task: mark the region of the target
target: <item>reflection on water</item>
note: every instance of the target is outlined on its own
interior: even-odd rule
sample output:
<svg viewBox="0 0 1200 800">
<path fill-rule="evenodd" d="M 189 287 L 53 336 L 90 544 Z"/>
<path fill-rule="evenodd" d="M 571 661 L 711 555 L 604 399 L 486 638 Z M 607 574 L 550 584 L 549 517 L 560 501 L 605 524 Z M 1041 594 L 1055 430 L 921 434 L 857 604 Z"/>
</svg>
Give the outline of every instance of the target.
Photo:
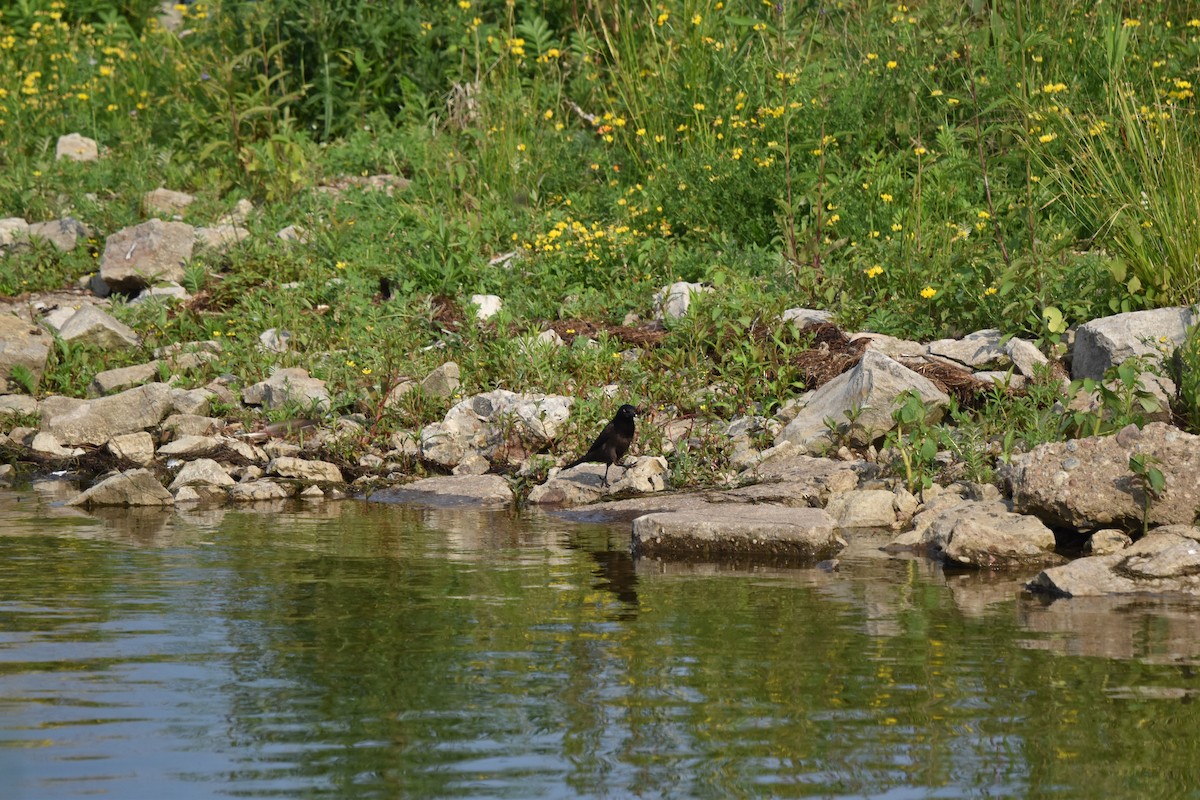
<svg viewBox="0 0 1200 800">
<path fill-rule="evenodd" d="M 94 515 L 56 505 L 70 488 L 42 483 L 28 491 L 0 493 L 0 772 L 4 798 L 113 797 L 597 797 L 862 796 L 883 797 L 1176 796 L 1194 783 L 1199 608 L 1167 599 L 1040 601 L 1020 593 L 1025 574 L 946 574 L 926 560 L 882 558 L 871 541 L 858 541 L 834 569 L 795 569 L 635 561 L 628 551 L 628 528 L 564 523 L 553 517 L 350 502 L 178 512 L 157 510 Z"/>
</svg>

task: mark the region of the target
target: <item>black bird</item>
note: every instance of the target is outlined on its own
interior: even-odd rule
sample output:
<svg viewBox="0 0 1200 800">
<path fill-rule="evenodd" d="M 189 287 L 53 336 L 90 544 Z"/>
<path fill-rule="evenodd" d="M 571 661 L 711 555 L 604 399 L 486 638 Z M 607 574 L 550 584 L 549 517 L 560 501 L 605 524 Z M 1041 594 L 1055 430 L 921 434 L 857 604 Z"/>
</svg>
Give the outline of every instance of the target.
<svg viewBox="0 0 1200 800">
<path fill-rule="evenodd" d="M 638 410 L 632 405 L 624 404 L 618 410 L 615 416 L 605 427 L 583 457 L 563 468 L 569 469 L 583 463 L 590 462 L 606 463 L 606 468 L 603 485 L 608 486 L 608 469 L 624 457 L 633 439 L 635 432 L 634 420 Z"/>
</svg>

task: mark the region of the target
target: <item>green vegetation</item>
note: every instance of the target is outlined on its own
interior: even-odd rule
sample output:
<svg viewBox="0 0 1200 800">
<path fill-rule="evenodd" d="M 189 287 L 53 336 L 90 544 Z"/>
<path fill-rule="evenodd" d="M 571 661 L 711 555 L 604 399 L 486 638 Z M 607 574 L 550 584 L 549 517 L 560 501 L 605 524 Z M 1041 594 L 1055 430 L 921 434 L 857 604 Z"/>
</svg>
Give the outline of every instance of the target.
<svg viewBox="0 0 1200 800">
<path fill-rule="evenodd" d="M 41 244 L 0 261 L 0 295 L 58 288 L 93 272 L 106 235 L 142 220 L 141 196 L 160 185 L 195 193 L 184 220 L 209 225 L 244 197 L 257 203 L 250 240 L 225 255 L 207 254 L 188 275 L 189 304 L 117 305 L 118 315 L 155 345 L 218 338 L 226 352 L 197 382 L 223 372 L 253 382 L 273 366 L 304 366 L 331 385 L 335 413 L 361 412 L 374 435 L 429 423 L 452 403 L 411 392 L 393 407 L 382 400 L 402 376 L 420 376 L 450 357 L 462 364 L 464 394 L 496 387 L 569 393 L 581 399 L 563 449 L 577 449 L 618 401 L 703 420 L 774 411 L 803 387 L 794 358 L 807 344 L 776 316 L 792 305 L 827 308 L 842 326 L 925 340 L 995 326 L 1053 348 L 1067 327 L 1111 311 L 1195 301 L 1200 278 L 1200 166 L 1193 85 L 1200 77 L 1200 21 L 1185 3 L 973 2 L 792 4 L 666 0 L 602 5 L 530 0 L 359 4 L 334 0 L 195 3 L 180 7 L 187 36 L 162 29 L 148 0 L 25 0 L 0 10 L 0 214 L 36 221 L 74 214 L 95 231 L 89 245 L 66 254 Z M 1008 456 L 1014 444 L 1042 440 L 1050 401 L 1007 412 L 984 398 L 984 413 L 959 408 L 942 444 L 957 452 Z M 706 282 L 717 290 L 651 342 L 623 339 L 616 326 L 652 316 L 654 291 L 677 279 Z M 78 394 L 98 367 L 96 355 L 61 346 L 38 391 Z M 672 474 L 685 480 L 719 476 L 718 445 L 699 440 L 704 453 L 676 450 Z M 54 160 L 54 139 L 72 130 L 94 137 L 108 153 L 90 165 Z M 340 177 L 385 173 L 408 180 L 393 196 L 352 187 L 336 194 L 313 189 Z M 550 324 L 601 326 L 555 350 L 529 343 Z M 467 297 L 497 293 L 506 303 L 499 318 L 476 325 Z M 263 353 L 256 337 L 270 327 L 294 332 L 292 353 Z M 289 223 L 306 229 L 307 245 L 289 245 L 273 235 Z M 623 388 L 615 402 L 598 391 L 613 382 Z M 380 298 L 380 279 L 388 279 L 394 297 Z"/>
</svg>

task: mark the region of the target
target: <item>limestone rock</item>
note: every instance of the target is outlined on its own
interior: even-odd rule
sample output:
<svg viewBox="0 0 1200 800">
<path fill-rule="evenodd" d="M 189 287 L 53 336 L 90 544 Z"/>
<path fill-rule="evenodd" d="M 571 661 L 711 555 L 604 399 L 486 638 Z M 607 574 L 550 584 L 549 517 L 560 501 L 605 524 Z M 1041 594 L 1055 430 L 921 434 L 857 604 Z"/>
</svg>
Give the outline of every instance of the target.
<svg viewBox="0 0 1200 800">
<path fill-rule="evenodd" d="M 477 319 L 481 321 L 489 319 L 499 313 L 502 306 L 502 300 L 499 296 L 491 295 L 476 294 L 471 296 L 470 301 L 472 305 L 476 308 L 475 314 Z"/>
<path fill-rule="evenodd" d="M 27 395 L 8 395 L 0 394 L 0 417 L 20 415 L 30 416 L 37 413 L 39 401 Z"/>
<path fill-rule="evenodd" d="M 654 296 L 655 319 L 661 320 L 665 318 L 675 319 L 685 316 L 688 312 L 694 295 L 713 292 L 712 288 L 701 284 L 679 281 L 659 290 Z"/>
<path fill-rule="evenodd" d="M 158 455 L 163 456 L 171 456 L 189 459 L 211 454 L 223 448 L 224 443 L 222 438 L 214 436 L 202 436 L 188 435 L 179 437 L 168 443 L 158 448 Z"/>
<path fill-rule="evenodd" d="M 934 341 L 928 344 L 927 351 L 929 355 L 949 360 L 973 369 L 978 369 L 986 367 L 1004 369 L 1012 364 L 1005 347 L 999 329 L 986 329 L 969 334 L 961 339 L 950 339 Z"/>
<path fill-rule="evenodd" d="M 7 247 L 26 238 L 29 225 L 23 218 L 15 217 L 0 218 L 0 248 Z"/>
<path fill-rule="evenodd" d="M 89 388 L 89 393 L 94 396 L 100 396 L 148 382 L 159 375 L 159 362 L 153 361 L 147 363 L 103 371 L 96 374 Z"/>
<path fill-rule="evenodd" d="M 196 244 L 203 246 L 220 253 L 226 252 L 250 236 L 250 232 L 246 228 L 233 224 L 220 224 L 215 226 L 195 228 L 195 234 Z"/>
<path fill-rule="evenodd" d="M 327 409 L 331 401 L 324 381 L 310 377 L 307 371 L 301 368 L 278 369 L 266 380 L 250 386 L 243 391 L 242 398 L 247 405 L 260 405 L 267 409 L 279 408 L 290 402 L 303 407 L 315 406 L 322 409 Z"/>
<path fill-rule="evenodd" d="M 201 415 L 176 413 L 169 416 L 161 423 L 161 431 L 173 439 L 188 436 L 208 436 L 221 428 L 222 424 L 221 420 L 211 417 Z"/>
<path fill-rule="evenodd" d="M 470 453 L 477 453 L 492 462 L 499 460 L 510 462 L 520 461 L 541 449 L 552 440 L 569 417 L 572 398 L 556 395 L 519 394 L 502 389 L 466 398 L 451 408 L 442 422 L 429 424 L 422 430 L 420 438 L 421 455 L 425 459 L 448 468 L 454 467 Z"/>
<path fill-rule="evenodd" d="M 338 467 L 330 462 L 318 460 L 310 460 L 292 457 L 278 457 L 271 460 L 266 467 L 267 474 L 310 482 L 344 483 L 344 479 Z"/>
<path fill-rule="evenodd" d="M 1031 342 L 1015 337 L 1010 339 L 1004 346 L 1005 351 L 1020 374 L 1028 378 L 1032 378 L 1036 376 L 1039 369 L 1044 369 L 1049 363 L 1048 357 L 1044 354 Z"/>
<path fill-rule="evenodd" d="M 923 356 L 927 353 L 927 346 L 914 341 L 901 339 L 884 334 L 865 332 L 850 335 L 850 341 L 855 342 L 866 339 L 868 343 L 867 348 L 893 359 L 908 358 Z"/>
<path fill-rule="evenodd" d="M 172 215 L 180 213 L 197 199 L 192 195 L 162 187 L 143 194 L 142 203 L 144 211 L 149 215 Z"/>
<path fill-rule="evenodd" d="M 1123 531 L 1112 529 L 1103 529 L 1092 534 L 1084 545 L 1085 552 L 1091 555 L 1107 555 L 1119 552 L 1132 545 L 1132 538 Z"/>
<path fill-rule="evenodd" d="M 184 486 L 199 484 L 214 486 L 233 486 L 235 482 L 218 462 L 207 458 L 200 458 L 184 464 L 168 488 L 173 492 Z"/>
<path fill-rule="evenodd" d="M 777 447 L 784 451 L 776 457 L 764 459 L 754 468 L 743 473 L 741 479 L 754 483 L 723 492 L 721 496 L 737 502 L 769 503 L 790 506 L 825 507 L 835 494 L 853 491 L 857 487 L 860 473 L 865 467 L 864 462 L 851 462 L 805 455 L 790 444 Z"/>
<path fill-rule="evenodd" d="M 150 471 L 145 469 L 132 469 L 109 477 L 67 502 L 67 506 L 158 506 L 171 505 L 175 502 L 173 497 Z"/>
<path fill-rule="evenodd" d="M 12 315 L 0 314 L 0 396 L 9 391 L 9 381 L 13 368 L 19 366 L 29 370 L 35 382 L 39 382 L 43 374 L 53 339 L 38 327 Z"/>
<path fill-rule="evenodd" d="M 876 489 L 858 490 L 834 494 L 830 499 L 825 511 L 833 518 L 840 529 L 855 528 L 893 528 L 897 523 L 896 495 L 891 491 Z"/>
<path fill-rule="evenodd" d="M 79 456 L 86 452 L 81 448 L 64 448 L 54 435 L 39 431 L 34 437 L 29 447 L 33 453 L 44 457 L 64 459 Z"/>
<path fill-rule="evenodd" d="M 460 385 L 460 369 L 458 364 L 454 362 L 446 362 L 434 370 L 422 381 L 421 386 L 424 393 L 432 397 L 445 398 L 452 397 Z"/>
<path fill-rule="evenodd" d="M 62 252 L 68 252 L 75 249 L 79 242 L 87 239 L 89 233 L 87 228 L 77 219 L 70 217 L 60 219 L 30 224 L 24 234 L 30 239 L 41 239 L 49 242 Z"/>
<path fill-rule="evenodd" d="M 64 323 L 59 331 L 59 335 L 64 341 L 95 346 L 102 349 L 115 350 L 137 347 L 139 340 L 136 332 L 93 304 L 84 304 Z"/>
<path fill-rule="evenodd" d="M 1184 307 L 1174 307 L 1124 313 L 1093 320 L 1081 326 L 1076 333 L 1072 361 L 1072 377 L 1076 379 L 1089 378 L 1101 380 L 1106 370 L 1134 356 L 1147 356 L 1157 358 L 1162 349 L 1181 345 L 1185 342 L 1187 328 L 1197 322 L 1197 310 Z"/>
<path fill-rule="evenodd" d="M 786 322 L 790 322 L 798 328 L 803 328 L 808 326 L 833 322 L 832 313 L 824 310 L 804 308 L 791 308 L 784 311 L 781 319 Z"/>
<path fill-rule="evenodd" d="M 381 502 L 410 503 L 438 506 L 450 506 L 473 505 L 496 506 L 510 505 L 514 498 L 511 488 L 503 477 L 494 474 L 465 476 L 441 476 L 422 479 L 398 488 L 384 490 L 371 495 L 370 500 Z"/>
<path fill-rule="evenodd" d="M 203 416 L 209 413 L 215 393 L 208 389 L 200 388 L 190 390 L 172 389 L 169 399 L 172 413 Z"/>
<path fill-rule="evenodd" d="M 604 464 L 583 464 L 568 470 L 562 470 L 544 483 L 534 487 L 528 498 L 530 505 L 547 505 L 569 507 L 594 502 L 602 497 L 629 493 L 648 494 L 662 491 L 666 488 L 665 479 L 668 468 L 666 459 L 661 457 L 643 456 L 635 459 L 627 468 L 615 466 L 610 471 L 610 478 L 616 478 L 607 486 L 603 486 Z"/>
<path fill-rule="evenodd" d="M 56 145 L 56 160 L 68 160 L 80 162 L 96 161 L 99 157 L 99 149 L 96 141 L 76 132 L 59 136 Z"/>
<path fill-rule="evenodd" d="M 132 294 L 158 281 L 172 281 L 180 284 L 184 277 L 184 266 L 192 257 L 195 236 L 192 226 L 179 222 L 169 222 L 153 219 L 139 225 L 123 229 L 108 237 L 101 261 L 100 276 L 113 291 Z"/>
<path fill-rule="evenodd" d="M 154 459 L 155 447 L 153 437 L 147 432 L 141 431 L 136 433 L 124 434 L 112 437 L 105 445 L 106 450 L 116 458 L 120 460 L 127 461 L 143 466 L 150 464 Z"/>
<path fill-rule="evenodd" d="M 266 479 L 240 483 L 229 488 L 229 499 L 234 502 L 251 502 L 286 499 L 292 496 L 292 491 L 278 482 Z"/>
<path fill-rule="evenodd" d="M 1154 529 L 1137 542 L 1115 553 L 1079 558 L 1065 565 L 1044 570 L 1027 585 L 1030 590 L 1055 596 L 1076 597 L 1139 593 L 1180 593 L 1200 596 L 1200 529 L 1190 525 L 1172 525 Z"/>
<path fill-rule="evenodd" d="M 650 513 L 633 520 L 633 547 L 639 555 L 675 558 L 778 558 L 813 561 L 835 556 L 846 544 L 837 533 L 833 519 L 821 509 L 783 507 L 760 505 L 714 505 L 707 509 Z"/>
<path fill-rule="evenodd" d="M 1151 423 L 1141 430 L 1131 425 L 1114 435 L 1043 444 L 1014 459 L 1010 478 L 1016 511 L 1033 514 L 1055 527 L 1094 530 L 1103 528 L 1140 529 L 1145 497 L 1129 468 L 1129 457 L 1142 453 L 1157 458 L 1156 465 L 1167 482 L 1162 496 L 1149 503 L 1150 525 L 1191 524 L 1200 513 L 1200 438 L 1163 423 Z"/>
<path fill-rule="evenodd" d="M 57 396 L 45 398 L 39 405 L 41 430 L 54 434 L 63 444 L 78 445 L 102 445 L 114 436 L 146 430 L 159 424 L 169 408 L 171 387 L 163 383 L 151 383 L 146 385 L 95 400 L 81 400 Z"/>
<path fill-rule="evenodd" d="M 884 355 L 868 349 L 854 368 L 838 376 L 815 391 L 808 402 L 775 439 L 775 444 L 788 441 L 808 446 L 828 438 L 827 418 L 841 425 L 849 423 L 847 413 L 856 409 L 861 412 L 847 434 L 856 444 L 866 445 L 885 434 L 894 427 L 892 414 L 896 406 L 896 398 L 904 391 L 915 390 L 926 403 L 932 404 L 928 420 L 935 423 L 941 416 L 950 398 L 938 389 L 931 381 Z"/>
<path fill-rule="evenodd" d="M 966 501 L 934 513 L 921 538 L 921 546 L 926 552 L 951 564 L 981 568 L 1004 568 L 1035 564 L 1060 563 L 1063 559 L 1054 552 L 1056 542 L 1053 532 L 1035 517 L 1011 513 L 999 503 L 982 503 Z"/>
</svg>

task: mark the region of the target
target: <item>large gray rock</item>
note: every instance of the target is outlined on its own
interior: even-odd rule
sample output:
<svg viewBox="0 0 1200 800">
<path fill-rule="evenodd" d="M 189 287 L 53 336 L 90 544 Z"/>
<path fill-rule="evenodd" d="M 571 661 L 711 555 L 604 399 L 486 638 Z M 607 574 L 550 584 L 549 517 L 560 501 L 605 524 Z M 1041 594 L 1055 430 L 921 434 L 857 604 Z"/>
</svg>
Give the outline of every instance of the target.
<svg viewBox="0 0 1200 800">
<path fill-rule="evenodd" d="M 318 460 L 311 460 L 293 457 L 278 457 L 271 460 L 267 465 L 266 472 L 271 475 L 310 482 L 344 483 L 344 479 L 338 467 L 330 462 Z"/>
<path fill-rule="evenodd" d="M 171 505 L 175 502 L 173 497 L 150 471 L 143 469 L 135 469 L 119 473 L 102 481 L 67 502 L 68 506 L 158 506 Z"/>
<path fill-rule="evenodd" d="M 646 494 L 663 491 L 666 487 L 665 480 L 668 467 L 665 457 L 645 456 L 636 459 L 627 467 L 621 468 L 620 475 L 610 470 L 610 478 L 617 478 L 607 486 L 603 486 L 604 464 L 583 464 L 568 470 L 562 470 L 556 476 L 533 488 L 527 500 L 532 505 L 547 505 L 569 507 L 594 502 L 602 497 L 629 493 Z"/>
<path fill-rule="evenodd" d="M 29 225 L 23 218 L 17 217 L 11 217 L 7 218 L 0 218 L 0 248 L 7 247 L 18 241 L 22 240 L 26 237 Z"/>
<path fill-rule="evenodd" d="M 632 538 L 635 551 L 642 555 L 675 558 L 780 558 L 792 560 L 815 561 L 835 556 L 847 544 L 838 534 L 834 520 L 822 510 L 759 505 L 713 505 L 709 508 L 652 513 L 633 520 Z"/>
<path fill-rule="evenodd" d="M 168 215 L 176 214 L 181 212 L 196 200 L 193 195 L 161 187 L 143 194 L 143 207 L 147 215 L 163 214 Z"/>
<path fill-rule="evenodd" d="M 33 397 L 26 395 L 8 395 L 0 394 L 0 417 L 22 415 L 32 415 L 37 413 L 38 407 L 38 401 Z"/>
<path fill-rule="evenodd" d="M 860 473 L 865 467 L 865 462 L 849 462 L 798 454 L 793 444 L 770 449 L 791 452 L 761 462 L 758 466 L 741 474 L 741 479 L 753 483 L 720 493 L 721 497 L 736 502 L 767 503 L 790 506 L 825 507 L 835 494 L 853 491 L 857 487 Z"/>
<path fill-rule="evenodd" d="M 1102 379 L 1106 370 L 1134 356 L 1148 356 L 1156 360 L 1161 348 L 1179 346 L 1185 343 L 1187 328 L 1198 321 L 1195 308 L 1174 307 L 1124 313 L 1093 320 L 1080 327 L 1076 333 L 1072 361 L 1072 377 L 1076 379 L 1090 378 L 1098 380 Z"/>
<path fill-rule="evenodd" d="M 60 327 L 59 334 L 62 339 L 69 342 L 89 345 L 108 350 L 126 349 L 138 346 L 139 338 L 133 330 L 94 305 L 84 304 Z"/>
<path fill-rule="evenodd" d="M 39 432 L 34 437 L 29 446 L 30 451 L 43 457 L 64 459 L 82 455 L 85 451 L 81 448 L 64 448 L 53 435 L 43 432 Z"/>
<path fill-rule="evenodd" d="M 179 222 L 169 222 L 153 219 L 139 225 L 123 229 L 108 237 L 101 261 L 100 276 L 112 290 L 130 294 L 134 294 L 157 281 L 183 282 L 184 266 L 192 257 L 195 237 L 192 226 Z"/>
<path fill-rule="evenodd" d="M 15 316 L 0 313 L 0 394 L 8 393 L 9 389 L 9 379 L 15 366 L 19 366 L 29 370 L 36 382 L 42 378 L 53 338 L 38 327 Z"/>
<path fill-rule="evenodd" d="M 520 394 L 504 390 L 496 390 L 465 399 L 451 408 L 441 423 L 428 424 L 420 434 L 421 455 L 425 459 L 448 468 L 454 467 L 470 453 L 481 455 L 492 462 L 499 460 L 516 463 L 546 446 L 557 434 L 569 417 L 572 398 L 556 395 Z"/>
<path fill-rule="evenodd" d="M 154 439 L 148 432 L 140 431 L 139 432 L 114 436 L 105 445 L 106 450 L 116 459 L 127 461 L 143 466 L 150 464 L 154 459 L 155 448 Z"/>
<path fill-rule="evenodd" d="M 856 410 L 861 412 L 847 434 L 855 444 L 865 445 L 884 435 L 894 427 L 892 414 L 896 407 L 896 397 L 908 390 L 916 391 L 925 402 L 931 405 L 929 421 L 934 422 L 941 418 L 950 398 L 935 386 L 931 381 L 881 353 L 868 349 L 854 368 L 838 376 L 815 391 L 797 415 L 775 438 L 776 445 L 788 440 L 806 446 L 826 440 L 828 433 L 827 418 L 841 426 L 849 423 L 847 413 Z"/>
<path fill-rule="evenodd" d="M 56 396 L 46 398 L 39 403 L 40 429 L 53 435 L 66 445 L 102 445 L 114 436 L 146 430 L 159 424 L 170 408 L 171 387 L 163 383 L 152 383 L 109 396 L 92 400 L 85 400 Z"/>
<path fill-rule="evenodd" d="M 278 369 L 266 380 L 246 388 L 242 393 L 242 400 L 248 405 L 260 405 L 267 409 L 279 408 L 290 402 L 304 408 L 312 406 L 326 410 L 330 403 L 330 397 L 324 381 L 310 377 L 308 371 L 301 368 Z"/>
<path fill-rule="evenodd" d="M 196 244 L 200 245 L 221 253 L 226 252 L 245 239 L 249 237 L 250 233 L 246 228 L 231 224 L 223 224 L 209 227 L 199 227 L 195 229 Z"/>
<path fill-rule="evenodd" d="M 503 477 L 493 474 L 486 475 L 440 476 L 422 479 L 398 488 L 388 489 L 372 494 L 370 500 L 376 502 L 409 503 L 447 507 L 476 505 L 491 506 L 501 506 L 510 505 L 514 499 L 511 487 Z"/>
<path fill-rule="evenodd" d="M 68 217 L 61 219 L 30 224 L 25 234 L 29 239 L 39 239 L 50 242 L 60 251 L 67 252 L 75 249 L 79 242 L 86 239 L 89 234 L 88 230 L 78 219 Z"/>
<path fill-rule="evenodd" d="M 282 500 L 291 497 L 293 493 L 291 489 L 275 481 L 263 479 L 236 484 L 228 489 L 230 500 L 234 502 L 252 502 Z"/>
<path fill-rule="evenodd" d="M 1061 563 L 1063 559 L 1054 552 L 1055 536 L 1038 518 L 1009 512 L 1003 504 L 966 501 L 932 512 L 932 518 L 924 528 L 920 545 L 925 552 L 950 564 L 981 568 L 998 568 Z"/>
<path fill-rule="evenodd" d="M 948 360 L 973 369 L 988 368 L 1006 368 L 1012 363 L 1002 339 L 1000 331 L 996 329 L 987 329 L 974 332 L 961 339 L 947 339 L 930 342 L 927 347 L 928 354 Z"/>
<path fill-rule="evenodd" d="M 1145 454 L 1158 459 L 1154 466 L 1162 472 L 1167 483 L 1162 497 L 1150 501 L 1148 518 L 1150 525 L 1191 524 L 1200 513 L 1200 438 L 1163 423 L 1151 423 L 1141 430 L 1131 425 L 1114 435 L 1044 444 L 1014 459 L 1010 478 L 1016 511 L 1036 515 L 1051 526 L 1087 530 L 1106 528 L 1140 529 L 1145 497 L 1129 468 L 1129 458 L 1136 454 Z"/>
<path fill-rule="evenodd" d="M 894 492 L 878 489 L 856 490 L 834 494 L 830 499 L 825 510 L 833 518 L 840 529 L 857 528 L 892 528 L 899 523 L 898 496 Z"/>
<path fill-rule="evenodd" d="M 832 314 L 825 310 L 798 307 L 785 310 L 782 315 L 782 321 L 790 322 L 798 328 L 803 328 L 808 326 L 833 322 Z"/>
<path fill-rule="evenodd" d="M 159 375 L 159 361 L 153 361 L 148 363 L 102 371 L 95 375 L 89 389 L 89 393 L 94 396 L 101 396 L 116 391 L 143 384 L 151 380 Z"/>
<path fill-rule="evenodd" d="M 73 132 L 59 137 L 56 143 L 56 160 L 68 160 L 80 162 L 86 162 L 98 160 L 99 156 L 99 149 L 96 141 L 77 132 Z"/>
<path fill-rule="evenodd" d="M 184 464 L 168 488 L 173 492 L 184 486 L 199 484 L 213 486 L 233 486 L 235 482 L 224 468 L 216 461 L 206 458 L 200 458 Z"/>
<path fill-rule="evenodd" d="M 1080 558 L 1065 565 L 1044 570 L 1027 585 L 1030 590 L 1058 596 L 1077 597 L 1137 593 L 1181 593 L 1200 596 L 1200 529 L 1190 525 L 1173 525 L 1154 529 L 1139 541 L 1115 553 Z"/>
<path fill-rule="evenodd" d="M 192 435 L 181 436 L 158 448 L 158 455 L 163 456 L 190 459 L 214 453 L 222 449 L 224 445 L 224 438 L 216 436 Z"/>
</svg>

